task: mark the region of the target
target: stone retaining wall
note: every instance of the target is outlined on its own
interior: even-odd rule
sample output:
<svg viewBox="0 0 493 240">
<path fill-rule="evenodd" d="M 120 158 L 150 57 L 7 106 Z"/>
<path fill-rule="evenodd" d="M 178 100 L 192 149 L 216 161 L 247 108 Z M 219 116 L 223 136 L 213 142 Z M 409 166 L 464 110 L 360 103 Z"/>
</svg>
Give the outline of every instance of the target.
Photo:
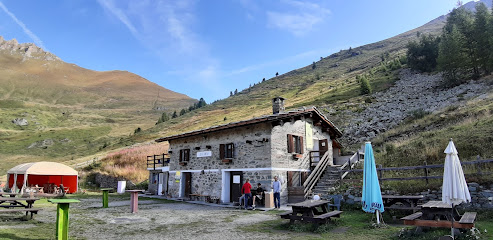
<svg viewBox="0 0 493 240">
<path fill-rule="evenodd" d="M 489 185 L 481 185 L 471 181 L 468 185 L 471 196 L 471 203 L 464 203 L 459 207 L 466 209 L 493 209 L 493 184 Z M 361 203 L 361 189 L 351 188 L 343 193 L 345 203 L 350 204 L 357 204 Z M 442 194 L 441 190 L 430 190 L 422 192 L 417 193 L 405 194 L 408 195 L 423 195 L 424 197 L 423 202 L 434 201 L 441 201 L 441 194 Z M 382 194 L 392 195 L 396 195 L 396 193 L 392 191 L 383 191 Z"/>
</svg>

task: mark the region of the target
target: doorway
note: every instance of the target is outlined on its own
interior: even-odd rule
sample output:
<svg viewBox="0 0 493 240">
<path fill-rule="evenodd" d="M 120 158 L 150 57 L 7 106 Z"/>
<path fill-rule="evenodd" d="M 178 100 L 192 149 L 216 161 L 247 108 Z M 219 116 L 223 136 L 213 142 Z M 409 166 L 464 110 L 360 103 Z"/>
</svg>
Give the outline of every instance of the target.
<svg viewBox="0 0 493 240">
<path fill-rule="evenodd" d="M 324 157 L 323 156 L 328 150 L 328 140 L 326 139 L 322 139 L 324 140 L 319 140 L 319 146 L 318 146 L 320 154 L 320 157 Z"/>
<path fill-rule="evenodd" d="M 183 177 L 185 181 L 184 186 L 184 196 L 185 198 L 189 198 L 191 193 L 192 193 L 191 173 L 192 172 L 183 172 Z"/>
<path fill-rule="evenodd" d="M 239 202 L 239 198 L 241 197 L 241 191 L 243 180 L 243 173 L 241 172 L 231 172 L 230 185 L 230 201 L 233 202 Z"/>
</svg>

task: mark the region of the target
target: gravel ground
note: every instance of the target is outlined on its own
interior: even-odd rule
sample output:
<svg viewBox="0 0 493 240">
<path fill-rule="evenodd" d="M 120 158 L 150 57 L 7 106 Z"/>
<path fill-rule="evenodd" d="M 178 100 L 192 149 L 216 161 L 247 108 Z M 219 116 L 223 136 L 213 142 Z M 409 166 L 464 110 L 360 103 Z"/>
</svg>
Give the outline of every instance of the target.
<svg viewBox="0 0 493 240">
<path fill-rule="evenodd" d="M 291 237 L 286 233 L 275 232 L 271 233 L 244 231 L 241 227 L 265 221 L 280 219 L 277 215 L 261 211 L 251 211 L 178 202 L 165 202 L 157 200 L 139 200 L 139 212 L 135 214 L 130 213 L 130 200 L 112 200 L 110 195 L 109 208 L 103 209 L 99 198 L 81 199 L 80 203 L 72 204 L 70 208 L 70 233 L 74 238 L 95 239 L 211 239 L 217 240 L 234 239 L 287 239 Z M 47 208 L 34 217 L 41 222 L 55 222 L 56 208 Z M 26 223 L 25 228 L 33 227 Z"/>
</svg>

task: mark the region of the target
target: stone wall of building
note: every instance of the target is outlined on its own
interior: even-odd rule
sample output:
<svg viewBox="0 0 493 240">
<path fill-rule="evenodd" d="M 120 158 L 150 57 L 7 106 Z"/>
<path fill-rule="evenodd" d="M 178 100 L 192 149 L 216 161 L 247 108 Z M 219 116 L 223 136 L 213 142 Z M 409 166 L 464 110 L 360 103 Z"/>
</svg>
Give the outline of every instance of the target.
<svg viewBox="0 0 493 240">
<path fill-rule="evenodd" d="M 264 168 L 271 167 L 270 160 L 270 133 L 271 123 L 264 123 L 251 126 L 235 128 L 198 136 L 183 138 L 171 141 L 170 146 L 170 151 L 172 151 L 170 162 L 170 169 L 178 171 L 191 170 L 222 169 L 255 168 Z M 228 144 L 234 142 L 234 151 L 232 163 L 222 163 L 219 152 L 220 144 Z M 190 161 L 184 166 L 179 165 L 179 155 L 181 149 L 190 149 Z M 207 157 L 197 157 L 197 152 L 202 152 L 205 151 L 211 151 L 213 156 Z"/>
<path fill-rule="evenodd" d="M 282 182 L 282 202 L 287 204 L 287 171 L 309 171 L 310 161 L 308 154 L 311 149 L 307 149 L 306 128 L 305 117 L 294 121 L 285 123 L 273 127 L 271 122 L 229 129 L 217 132 L 182 138 L 170 141 L 170 177 L 168 183 L 168 193 L 173 197 L 178 197 L 181 183 L 174 180 L 176 172 L 191 172 L 192 193 L 221 197 L 223 178 L 223 171 L 243 171 L 243 182 L 249 178 L 254 190 L 260 182 L 266 191 L 270 191 L 274 176 L 279 176 Z M 299 135 L 304 137 L 304 158 L 298 159 L 293 157 L 293 153 L 288 153 L 287 146 L 287 134 Z M 234 151 L 232 163 L 224 163 L 220 157 L 220 144 L 229 144 L 234 143 Z M 332 155 L 332 143 L 328 133 L 323 133 L 321 127 L 314 126 L 308 118 L 311 125 L 313 139 L 328 139 L 328 150 Z M 190 149 L 190 159 L 185 166 L 179 164 L 179 157 L 181 149 Z M 212 155 L 207 157 L 198 157 L 196 153 L 210 151 Z"/>
<path fill-rule="evenodd" d="M 291 122 L 286 122 L 282 125 L 273 127 L 272 132 L 272 141 L 271 146 L 272 150 L 272 166 L 280 168 L 303 169 L 309 169 L 310 164 L 309 151 L 313 150 L 313 148 L 307 148 L 307 142 L 316 139 L 320 140 L 324 139 L 328 139 L 328 150 L 330 153 L 329 158 L 332 159 L 333 150 L 332 149 L 332 143 L 329 134 L 322 131 L 321 127 L 313 125 L 311 119 L 302 119 Z M 294 158 L 292 153 L 288 153 L 288 145 L 287 143 L 288 139 L 287 134 L 302 136 L 304 140 L 303 143 L 304 151 L 303 158 Z M 308 122 L 312 129 L 312 139 L 306 139 L 306 122 Z M 313 144 L 319 144 L 317 142 Z"/>
</svg>

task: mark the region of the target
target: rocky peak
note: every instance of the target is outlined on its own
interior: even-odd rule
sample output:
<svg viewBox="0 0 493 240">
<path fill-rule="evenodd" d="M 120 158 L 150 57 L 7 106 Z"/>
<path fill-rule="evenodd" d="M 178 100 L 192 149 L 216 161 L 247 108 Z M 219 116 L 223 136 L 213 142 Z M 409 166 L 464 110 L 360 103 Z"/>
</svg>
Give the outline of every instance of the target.
<svg viewBox="0 0 493 240">
<path fill-rule="evenodd" d="M 2 37 L 0 35 L 0 51 L 8 52 L 13 55 L 18 54 L 22 55 L 24 61 L 30 59 L 38 59 L 50 61 L 60 60 L 61 59 L 51 53 L 45 51 L 41 48 L 37 46 L 33 43 L 21 43 L 20 45 L 16 39 L 12 39 L 7 41 Z"/>
</svg>

